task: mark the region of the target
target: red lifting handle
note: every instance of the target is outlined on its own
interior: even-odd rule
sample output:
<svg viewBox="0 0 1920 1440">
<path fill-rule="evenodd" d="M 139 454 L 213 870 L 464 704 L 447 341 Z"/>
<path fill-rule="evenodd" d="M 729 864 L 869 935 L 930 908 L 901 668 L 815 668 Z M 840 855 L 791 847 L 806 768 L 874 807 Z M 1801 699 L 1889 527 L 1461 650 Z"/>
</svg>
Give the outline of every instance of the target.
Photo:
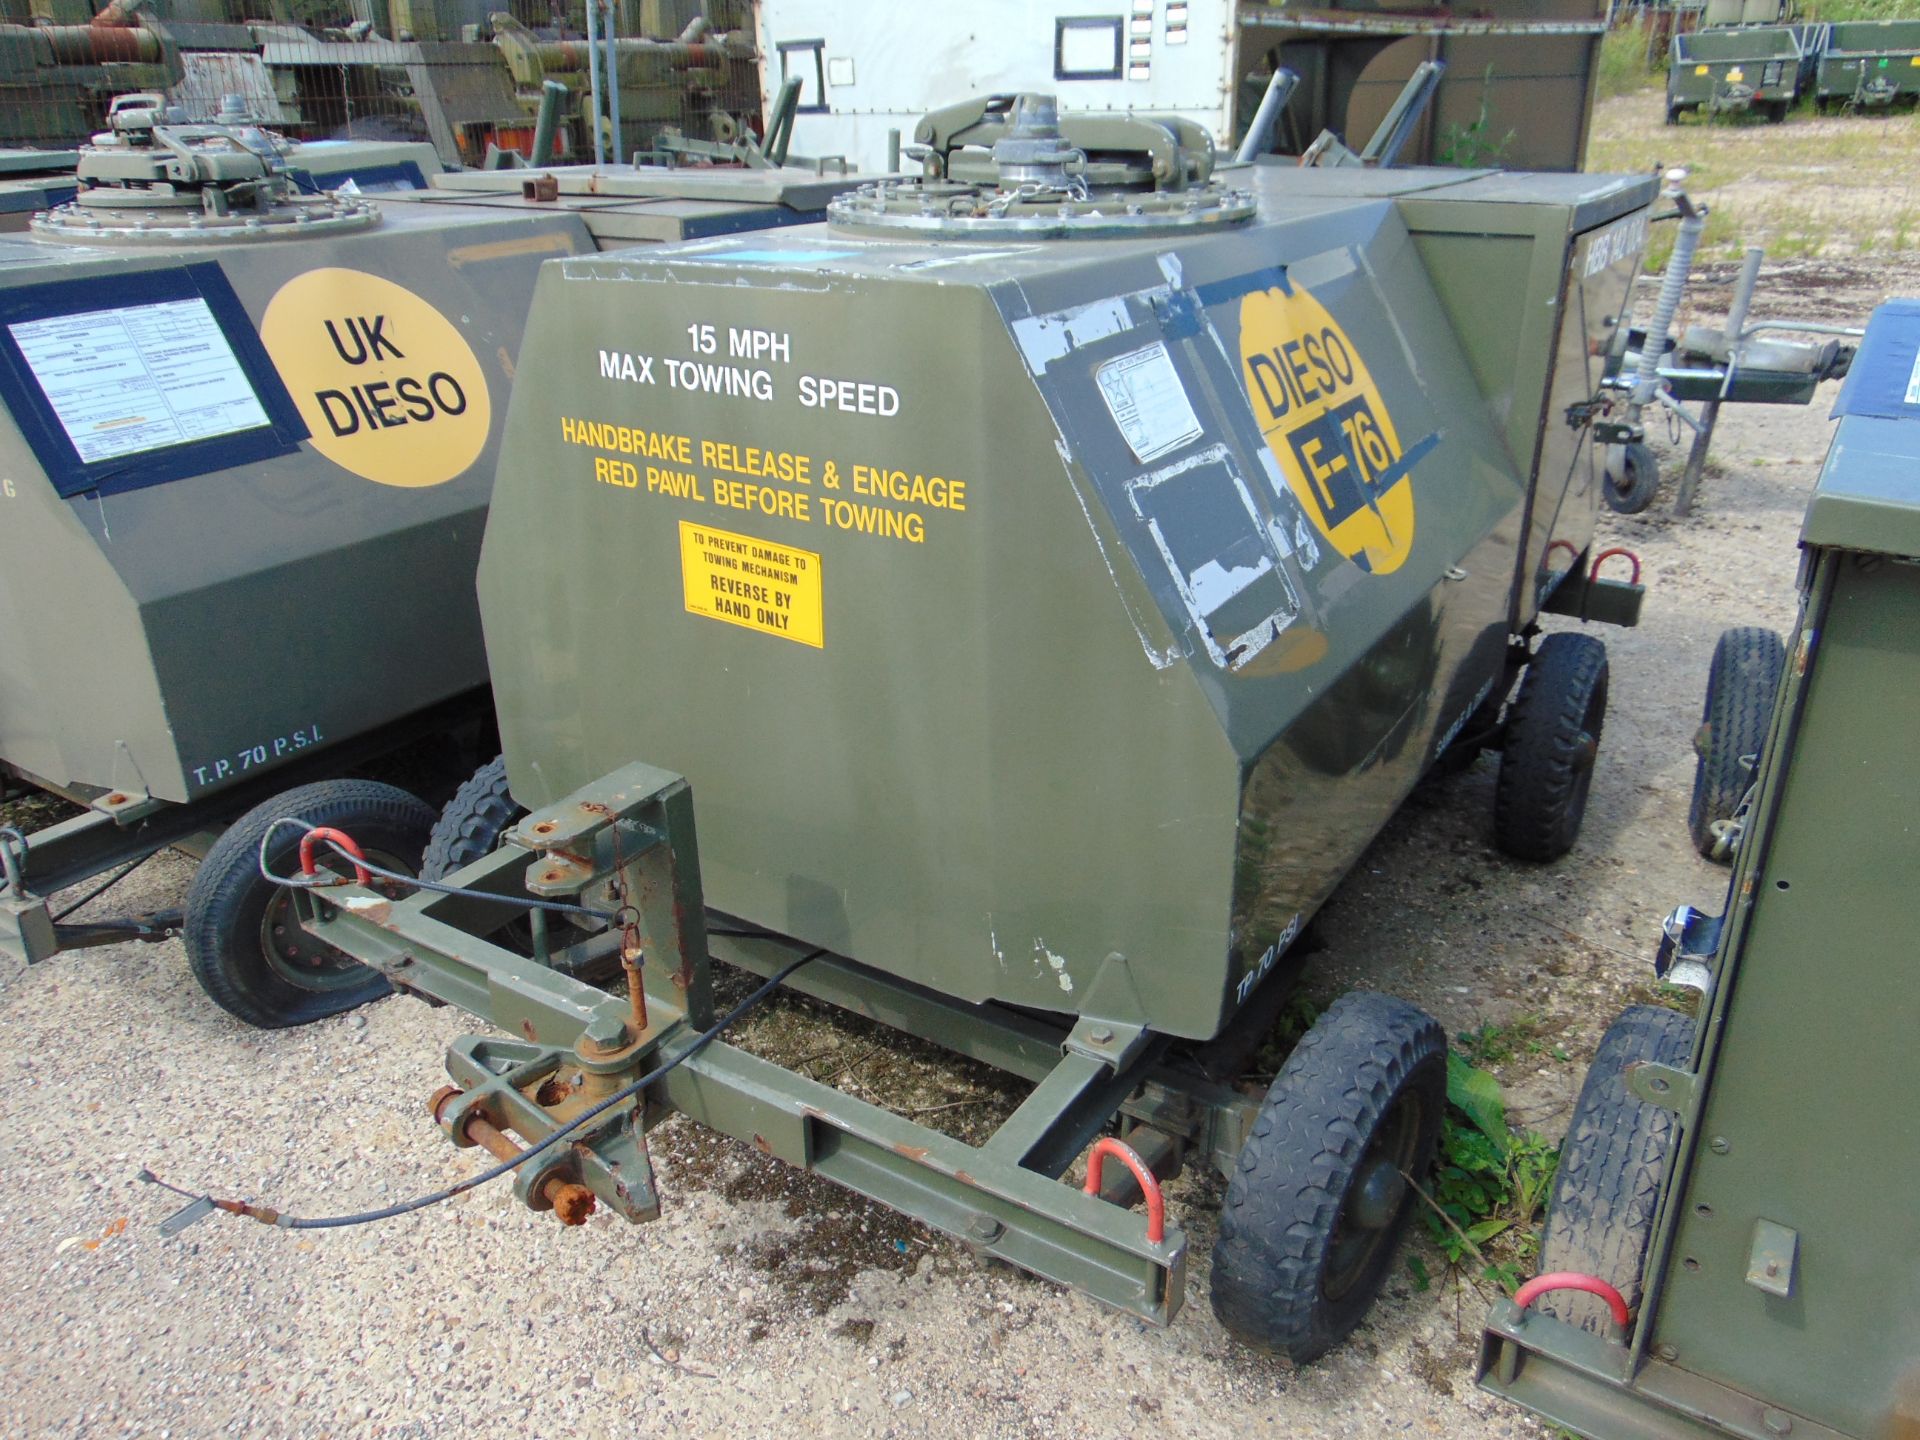
<svg viewBox="0 0 1920 1440">
<path fill-rule="evenodd" d="M 1641 560 L 1633 551 L 1623 547 L 1613 547 L 1602 551 L 1594 558 L 1589 571 L 1589 581 L 1597 579 L 1602 565 L 1607 560 L 1616 556 L 1624 556 L 1630 561 L 1632 568 L 1630 583 L 1636 585 L 1640 584 L 1641 574 Z"/>
<path fill-rule="evenodd" d="M 1165 1229 L 1165 1212 L 1164 1199 L 1157 1179 L 1135 1151 L 1120 1140 L 1105 1136 L 1095 1143 L 1089 1155 L 1084 1193 L 1091 1196 L 1100 1193 L 1104 1156 L 1111 1154 L 1129 1169 L 1140 1186 L 1145 1197 L 1148 1211 L 1147 1239 L 1153 1244 L 1163 1243 Z"/>
<path fill-rule="evenodd" d="M 1514 1296 L 1514 1303 L 1523 1311 L 1539 1296 L 1557 1290 L 1576 1290 L 1597 1296 L 1608 1304 L 1615 1325 L 1624 1331 L 1630 1321 L 1630 1313 L 1625 1299 L 1615 1287 L 1595 1276 L 1576 1272 L 1552 1272 L 1537 1277 L 1523 1284 Z"/>
<path fill-rule="evenodd" d="M 322 840 L 331 840 L 355 859 L 356 883 L 370 888 L 372 881 L 371 873 L 360 863 L 365 857 L 358 844 L 345 832 L 329 827 L 318 827 L 307 831 L 300 841 L 298 853 L 302 876 L 312 877 L 317 873 L 314 855 L 315 845 Z"/>
</svg>

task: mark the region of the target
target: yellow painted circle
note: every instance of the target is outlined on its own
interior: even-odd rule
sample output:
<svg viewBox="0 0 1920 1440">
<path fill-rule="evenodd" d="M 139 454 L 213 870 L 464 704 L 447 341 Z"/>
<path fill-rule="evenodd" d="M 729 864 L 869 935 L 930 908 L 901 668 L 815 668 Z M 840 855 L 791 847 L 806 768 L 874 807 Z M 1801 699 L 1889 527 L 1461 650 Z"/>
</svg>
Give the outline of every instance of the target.
<svg viewBox="0 0 1920 1440">
<path fill-rule="evenodd" d="M 1403 450 L 1386 403 L 1359 352 L 1323 305 L 1298 285 L 1289 293 L 1276 288 L 1244 296 L 1240 308 L 1240 343 L 1244 382 L 1257 422 L 1289 486 L 1315 527 L 1338 551 L 1372 574 L 1390 574 L 1406 561 L 1416 532 L 1411 474 L 1400 467 Z"/>
<path fill-rule="evenodd" d="M 465 472 L 481 456 L 490 428 L 490 394 L 479 361 L 459 330 L 433 306 L 399 284 L 369 273 L 345 268 L 322 268 L 302 274 L 283 285 L 266 308 L 260 336 L 322 455 L 354 474 L 387 486 L 420 487 L 442 484 Z"/>
</svg>

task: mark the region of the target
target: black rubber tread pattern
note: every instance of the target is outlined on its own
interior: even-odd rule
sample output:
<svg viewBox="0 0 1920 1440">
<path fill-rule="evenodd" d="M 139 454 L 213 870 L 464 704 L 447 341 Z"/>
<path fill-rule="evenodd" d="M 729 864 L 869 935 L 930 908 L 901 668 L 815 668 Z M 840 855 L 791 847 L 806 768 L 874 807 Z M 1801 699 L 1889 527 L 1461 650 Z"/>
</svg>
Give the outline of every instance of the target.
<svg viewBox="0 0 1920 1440">
<path fill-rule="evenodd" d="M 458 789 L 435 823 L 423 857 L 421 877 L 438 880 L 494 852 L 502 836 L 528 812 L 513 799 L 508 790 L 505 760 L 502 754 L 480 769 Z"/>
<path fill-rule="evenodd" d="M 1392 1263 L 1398 1243 L 1382 1245 L 1367 1271 L 1338 1302 L 1327 1301 L 1321 1289 L 1332 1235 L 1349 1184 L 1379 1122 L 1409 1087 L 1421 1096 L 1423 1113 L 1413 1176 L 1423 1182 L 1434 1160 L 1445 1103 L 1447 1039 L 1438 1023 L 1415 1006 L 1385 994 L 1352 991 L 1335 1002 L 1317 1021 L 1281 1067 L 1229 1180 L 1212 1261 L 1211 1303 L 1223 1327 L 1249 1345 L 1286 1354 L 1298 1365 L 1312 1361 L 1343 1340 L 1368 1310 Z M 1420 1200 L 1409 1187 L 1394 1225 L 1397 1237 Z"/>
<path fill-rule="evenodd" d="M 1638 514 L 1647 509 L 1656 496 L 1660 482 L 1659 464 L 1650 447 L 1641 442 L 1630 442 L 1625 448 L 1619 480 L 1609 472 L 1605 477 L 1602 488 L 1603 498 L 1610 509 L 1622 514 Z"/>
<path fill-rule="evenodd" d="M 1604 644 L 1589 635 L 1563 632 L 1547 635 L 1535 650 L 1509 713 L 1495 799 L 1495 842 L 1504 853 L 1521 860 L 1549 863 L 1566 855 L 1577 838 L 1587 802 L 1592 767 L 1582 768 L 1581 752 L 1590 722 L 1592 742 L 1597 746 L 1603 730 L 1608 681 L 1608 660 Z"/>
<path fill-rule="evenodd" d="M 1669 1009 L 1644 1005 L 1627 1008 L 1606 1032 L 1589 1068 L 1563 1146 L 1544 1227 L 1539 1260 L 1540 1272 L 1573 1271 L 1594 1275 L 1614 1285 L 1637 1313 L 1642 1293 L 1642 1276 L 1674 1131 L 1674 1115 L 1637 1099 L 1626 1086 L 1626 1067 L 1644 1061 L 1682 1067 L 1690 1056 L 1695 1030 L 1694 1018 Z M 1541 1298 L 1534 1308 L 1592 1333 L 1605 1334 L 1612 1325 L 1605 1301 L 1576 1292 L 1557 1292 Z"/>
<path fill-rule="evenodd" d="M 1752 782 L 1752 776 L 1741 762 L 1743 756 L 1757 755 L 1764 744 L 1785 665 L 1785 645 L 1779 634 L 1762 627 L 1741 627 L 1725 630 L 1718 639 L 1711 664 L 1702 715 L 1705 742 L 1698 756 L 1688 821 L 1695 849 L 1711 859 L 1715 847 L 1712 823 L 1731 819 Z"/>
<path fill-rule="evenodd" d="M 367 780 L 330 780 L 296 788 L 264 802 L 239 818 L 210 849 L 189 888 L 183 936 L 192 972 L 211 999 L 237 1018 L 258 1028 L 286 1028 L 338 1014 L 388 993 L 390 985 L 378 972 L 368 971 L 366 983 L 325 992 L 303 990 L 271 971 L 259 947 L 259 928 L 276 888 L 258 874 L 261 840 L 274 819 L 284 816 L 342 829 L 370 852 L 383 852 L 416 867 L 435 820 L 431 808 L 403 789 Z M 291 827 L 282 827 L 269 850 L 269 864 L 275 873 L 294 873 L 300 834 Z"/>
</svg>

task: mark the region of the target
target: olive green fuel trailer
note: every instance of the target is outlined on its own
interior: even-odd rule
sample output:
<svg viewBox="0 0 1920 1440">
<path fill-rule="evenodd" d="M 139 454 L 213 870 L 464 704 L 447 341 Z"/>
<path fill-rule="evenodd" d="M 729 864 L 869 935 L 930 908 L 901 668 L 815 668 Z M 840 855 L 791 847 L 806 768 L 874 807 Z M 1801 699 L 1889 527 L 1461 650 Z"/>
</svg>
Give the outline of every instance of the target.
<svg viewBox="0 0 1920 1440">
<path fill-rule="evenodd" d="M 1197 126 L 1115 117 L 1056 118 L 1050 97 L 1018 96 L 954 107 L 921 123 L 929 173 L 867 186 L 832 203 L 829 224 L 548 263 L 536 294 L 481 559 L 480 599 L 506 754 L 441 819 L 452 883 L 496 895 L 578 900 L 615 923 L 512 930 L 513 908 L 431 893 L 395 902 L 351 884 L 303 899 L 309 928 L 409 990 L 462 1004 L 518 1038 L 460 1041 L 438 1120 L 462 1144 L 475 1117 L 547 1145 L 518 1183 L 538 1206 L 558 1180 L 637 1220 L 658 1213 L 643 1129 L 672 1107 L 1128 1311 L 1164 1322 L 1182 1303 L 1185 1238 L 1056 1182 L 1100 1132 L 1124 1123 L 1128 1154 L 1166 1172 L 1189 1156 L 1230 1176 L 1212 1297 L 1234 1332 L 1305 1361 L 1357 1324 L 1386 1271 L 1441 1121 L 1445 1040 L 1431 1018 L 1382 994 L 1343 998 L 1292 1056 L 1263 1105 L 1225 1084 L 1264 1037 L 1298 967 L 1288 947 L 1414 784 L 1440 759 L 1505 744 L 1494 834 L 1515 855 L 1547 861 L 1573 844 L 1602 730 L 1606 653 L 1590 635 L 1539 631 L 1545 609 L 1631 624 L 1639 586 L 1594 576 L 1599 480 L 1589 439 L 1610 335 L 1643 247 L 1650 179 L 1279 165 L 1220 169 Z M 764 974 L 802 958 L 792 984 L 1023 1075 L 1036 1088 L 991 1140 L 975 1148 L 700 1035 L 712 1022 L 710 952 Z M 632 998 L 572 978 L 609 955 L 638 966 Z"/>
<path fill-rule="evenodd" d="M 1483 1337 L 1480 1383 L 1583 1435 L 1605 1440 L 1908 1440 L 1920 1432 L 1920 1128 L 1915 1109 L 1920 992 L 1913 982 L 1913 878 L 1920 865 L 1920 774 L 1913 762 L 1913 723 L 1920 687 L 1920 300 L 1893 300 L 1876 311 L 1835 409 L 1839 422 L 1801 533 L 1800 613 L 1784 644 L 1751 628 L 1727 633 L 1719 653 L 1746 657 L 1744 667 L 1715 666 L 1715 688 L 1731 683 L 1737 709 L 1709 701 L 1709 718 L 1736 728 L 1742 743 L 1710 752 L 1735 760 L 1748 749 L 1747 796 L 1734 823 L 1733 872 L 1720 916 L 1682 906 L 1669 917 L 1656 968 L 1665 979 L 1701 992 L 1697 1017 L 1637 1006 L 1622 1015 L 1600 1045 L 1572 1119 L 1541 1242 L 1542 1285 L 1494 1307 Z M 1615 1292 L 1608 1302 L 1560 1288 L 1566 1282 Z"/>
<path fill-rule="evenodd" d="M 805 220 L 848 182 L 778 171 L 523 170 L 460 177 L 460 190 L 344 195 L 322 192 L 310 172 L 370 154 L 365 145 L 283 147 L 250 127 L 170 125 L 152 108 L 121 107 L 113 136 L 81 155 L 78 197 L 0 245 L 0 776 L 62 795 L 86 810 L 28 837 L 0 837 L 0 953 L 35 961 L 74 945 L 167 937 L 200 907 L 209 917 L 188 945 L 203 980 L 237 965 L 274 968 L 273 1000 L 215 987 L 229 1007 L 260 1024 L 314 1016 L 369 994 L 366 974 L 267 925 L 247 942 L 223 922 L 227 879 L 244 899 L 253 861 L 203 869 L 188 912 L 55 925 L 49 895 L 174 843 L 205 851 L 225 824 L 294 783 L 340 776 L 416 737 L 454 736 L 445 790 L 496 748 L 472 575 L 534 276 L 545 258 Z M 386 853 L 415 865 L 433 814 L 417 800 L 386 797 L 412 817 Z M 416 166 L 432 159 L 386 145 L 370 158 Z"/>
</svg>

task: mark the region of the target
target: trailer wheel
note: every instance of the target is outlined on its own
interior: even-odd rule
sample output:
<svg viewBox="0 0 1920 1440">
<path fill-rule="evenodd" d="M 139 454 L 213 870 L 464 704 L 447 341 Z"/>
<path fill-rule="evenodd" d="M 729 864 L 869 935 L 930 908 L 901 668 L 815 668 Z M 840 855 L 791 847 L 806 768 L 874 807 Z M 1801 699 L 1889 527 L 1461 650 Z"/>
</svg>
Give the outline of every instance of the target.
<svg viewBox="0 0 1920 1440">
<path fill-rule="evenodd" d="M 1335 1002 L 1294 1049 L 1271 1086 L 1229 1181 L 1213 1258 L 1211 1303 L 1224 1328 L 1249 1345 L 1285 1354 L 1300 1365 L 1319 1357 L 1351 1333 L 1376 1296 L 1417 1198 L 1407 1178 L 1423 1179 L 1434 1158 L 1445 1104 L 1446 1040 L 1438 1022 L 1407 1002 L 1374 992 L 1352 992 Z"/>
<path fill-rule="evenodd" d="M 1768 103 L 1766 107 L 1766 119 L 1769 124 L 1778 124 L 1784 122 L 1789 112 L 1791 102 L 1785 101 L 1774 101 Z"/>
<path fill-rule="evenodd" d="M 1684 107 L 1676 104 L 1667 104 L 1665 122 L 1667 126 L 1678 126 Z"/>
<path fill-rule="evenodd" d="M 509 793 L 503 754 L 484 766 L 460 786 L 435 823 L 423 856 L 421 876 L 438 880 L 494 852 L 504 835 L 528 813 Z"/>
<path fill-rule="evenodd" d="M 1495 839 L 1500 849 L 1513 858 L 1539 862 L 1558 860 L 1570 850 L 1582 824 L 1603 727 L 1608 691 L 1608 661 L 1604 645 L 1592 636 L 1562 631 L 1542 640 L 1528 665 L 1506 723 L 1506 735 L 1496 790 Z"/>
<path fill-rule="evenodd" d="M 224 833 L 207 854 L 188 891 L 184 937 L 191 969 L 210 998 L 238 1019 L 261 1028 L 284 1028 L 339 1014 L 385 994 L 390 987 L 384 977 L 306 935 L 296 923 L 290 891 L 263 878 L 259 870 L 261 845 L 274 819 L 284 816 L 347 831 L 372 861 L 390 869 L 416 873 L 435 818 L 431 809 L 407 791 L 366 780 L 335 780 L 295 788 L 252 809 Z M 295 873 L 300 832 L 290 825 L 276 830 L 266 852 L 268 867 L 276 874 Z M 348 875 L 351 869 L 323 851 L 319 862 Z M 397 897 L 405 888 L 390 881 L 378 886 Z"/>
<path fill-rule="evenodd" d="M 1605 474 L 1603 485 L 1603 497 L 1609 508 L 1619 513 L 1636 514 L 1645 511 L 1655 498 L 1660 480 L 1658 461 L 1649 447 L 1641 442 L 1630 442 L 1624 448 L 1620 473 L 1617 479 L 1610 471 Z"/>
<path fill-rule="evenodd" d="M 1674 1115 L 1637 1099 L 1625 1084 L 1628 1066 L 1650 1062 L 1679 1067 L 1689 1059 L 1696 1025 L 1691 1017 L 1657 1006 L 1633 1006 L 1624 1011 L 1606 1032 L 1586 1076 L 1563 1147 L 1546 1217 L 1539 1259 L 1540 1272 L 1571 1271 L 1594 1275 L 1613 1285 L 1636 1312 L 1641 1299 L 1643 1273 L 1674 1129 Z M 1591 1333 L 1605 1334 L 1612 1323 L 1605 1302 L 1579 1292 L 1553 1292 L 1536 1303 L 1536 1309 Z"/>
<path fill-rule="evenodd" d="M 440 880 L 497 850 L 504 835 L 529 813 L 509 793 L 504 756 L 498 756 L 471 776 L 457 791 L 438 817 L 426 849 L 420 873 L 426 879 Z M 528 956 L 534 953 L 534 931 L 523 911 L 501 907 L 498 912 L 501 922 L 489 933 L 477 918 L 473 921 L 475 933 L 484 935 L 496 944 Z"/>
<path fill-rule="evenodd" d="M 1785 663 L 1785 644 L 1775 632 L 1761 627 L 1738 627 L 1723 632 L 1716 645 L 1709 673 L 1701 726 L 1694 741 L 1697 759 L 1688 824 L 1696 850 L 1709 859 L 1730 860 L 1713 826 L 1732 819 L 1753 780 L 1745 759 L 1758 754 L 1764 744 Z"/>
</svg>

